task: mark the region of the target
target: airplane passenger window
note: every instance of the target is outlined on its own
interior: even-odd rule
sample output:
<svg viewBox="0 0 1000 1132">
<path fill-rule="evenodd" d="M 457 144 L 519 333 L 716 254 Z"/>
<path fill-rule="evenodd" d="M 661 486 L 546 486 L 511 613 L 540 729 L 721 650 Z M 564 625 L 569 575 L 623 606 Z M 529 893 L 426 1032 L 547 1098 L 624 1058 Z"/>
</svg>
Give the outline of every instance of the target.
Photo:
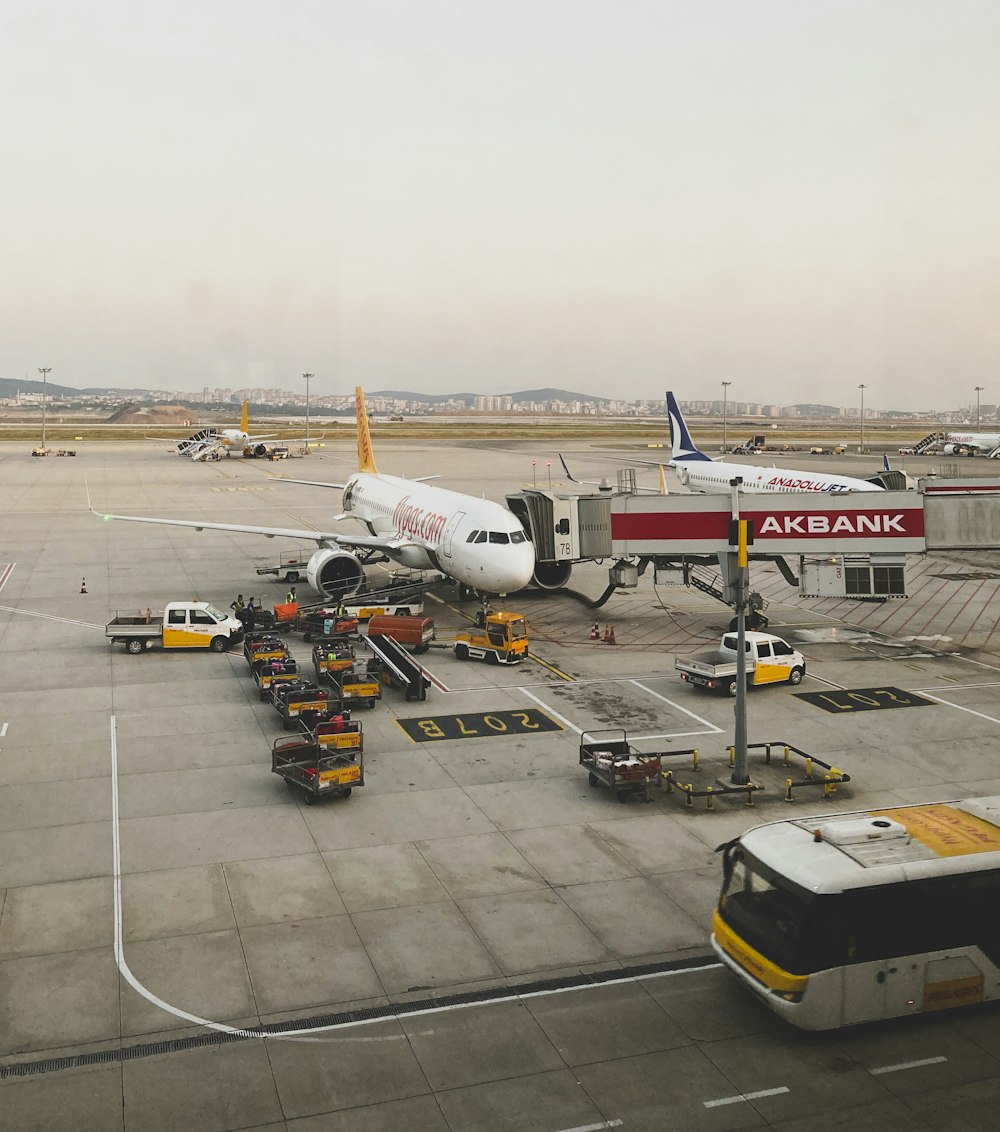
<svg viewBox="0 0 1000 1132">
<path fill-rule="evenodd" d="M 526 541 L 526 535 L 520 531 L 515 531 L 510 534 L 510 542 L 513 544 L 517 544 Z"/>
<path fill-rule="evenodd" d="M 476 544 L 487 543 L 487 532 L 481 530 L 476 537 Z"/>
<path fill-rule="evenodd" d="M 509 544 L 509 535 L 504 532 L 489 532 L 489 542 L 492 544 Z"/>
<path fill-rule="evenodd" d="M 474 543 L 476 540 L 480 532 L 477 530 L 473 530 L 469 535 L 467 539 L 467 543 Z"/>
</svg>

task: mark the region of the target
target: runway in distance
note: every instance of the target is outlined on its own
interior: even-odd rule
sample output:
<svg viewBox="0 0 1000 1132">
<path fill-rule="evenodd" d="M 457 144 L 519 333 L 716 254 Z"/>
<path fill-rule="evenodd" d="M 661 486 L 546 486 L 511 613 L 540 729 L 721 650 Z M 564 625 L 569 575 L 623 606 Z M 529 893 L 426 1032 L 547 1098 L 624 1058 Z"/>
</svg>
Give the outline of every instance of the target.
<svg viewBox="0 0 1000 1132">
<path fill-rule="evenodd" d="M 329 596 L 352 592 L 364 579 L 363 563 L 355 551 L 366 557 L 378 552 L 408 568 L 439 571 L 467 588 L 483 594 L 509 594 L 524 588 L 531 581 L 535 565 L 534 548 L 516 517 L 502 504 L 427 484 L 424 479 L 410 479 L 381 474 L 375 464 L 363 393 L 359 386 L 356 390 L 358 469 L 344 484 L 289 479 L 282 482 L 343 490 L 343 511 L 335 519 L 355 518 L 365 524 L 370 534 L 360 535 L 213 522 L 106 514 L 102 518 L 166 525 L 313 541 L 318 545 L 307 566 L 308 582 L 317 592 Z"/>
<path fill-rule="evenodd" d="M 729 492 L 732 479 L 742 477 L 742 490 L 747 493 L 802 492 L 822 492 L 831 493 L 884 491 L 883 485 L 866 479 L 791 469 L 768 468 L 713 459 L 699 450 L 692 439 L 673 393 L 669 391 L 665 395 L 672 447 L 670 463 L 683 484 L 693 491 L 708 493 Z"/>
<path fill-rule="evenodd" d="M 259 441 L 273 438 L 276 434 L 253 435 L 249 433 L 248 402 L 243 400 L 240 428 L 220 428 L 211 427 L 201 430 L 185 440 L 178 441 L 174 438 L 156 437 L 146 437 L 146 439 L 167 441 L 175 444 L 177 454 L 199 461 L 205 460 L 224 451 L 228 456 L 233 450 L 241 455 L 245 448 Z"/>
</svg>

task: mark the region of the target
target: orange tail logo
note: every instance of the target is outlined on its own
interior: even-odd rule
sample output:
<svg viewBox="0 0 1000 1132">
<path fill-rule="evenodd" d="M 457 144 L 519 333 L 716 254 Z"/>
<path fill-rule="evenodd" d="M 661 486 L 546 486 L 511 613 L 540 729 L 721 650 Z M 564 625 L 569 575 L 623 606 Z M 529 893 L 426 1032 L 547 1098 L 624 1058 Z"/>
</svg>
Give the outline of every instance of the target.
<svg viewBox="0 0 1000 1132">
<path fill-rule="evenodd" d="M 248 403 L 245 399 L 242 403 L 242 409 L 240 430 L 245 434 L 249 434 L 248 413 Z"/>
<path fill-rule="evenodd" d="M 357 433 L 358 453 L 358 471 L 378 474 L 378 470 L 374 460 L 371 439 L 362 388 L 358 385 L 356 392 Z"/>
</svg>

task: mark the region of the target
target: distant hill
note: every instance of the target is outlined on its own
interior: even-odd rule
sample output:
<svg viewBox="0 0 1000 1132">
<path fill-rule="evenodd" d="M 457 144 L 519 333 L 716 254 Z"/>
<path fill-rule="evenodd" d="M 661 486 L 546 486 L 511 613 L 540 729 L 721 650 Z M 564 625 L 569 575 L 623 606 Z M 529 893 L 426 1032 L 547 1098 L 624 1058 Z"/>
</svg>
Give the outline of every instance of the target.
<svg viewBox="0 0 1000 1132">
<path fill-rule="evenodd" d="M 47 395 L 53 397 L 77 397 L 89 395 L 99 396 L 108 395 L 126 395 L 141 399 L 150 395 L 148 390 L 131 388 L 127 389 L 107 387 L 90 387 L 81 389 L 62 385 L 50 380 L 45 383 L 39 380 L 8 378 L 0 378 L 0 397 L 8 398 L 16 396 L 18 392 L 33 394 L 41 394 L 44 388 Z"/>
</svg>

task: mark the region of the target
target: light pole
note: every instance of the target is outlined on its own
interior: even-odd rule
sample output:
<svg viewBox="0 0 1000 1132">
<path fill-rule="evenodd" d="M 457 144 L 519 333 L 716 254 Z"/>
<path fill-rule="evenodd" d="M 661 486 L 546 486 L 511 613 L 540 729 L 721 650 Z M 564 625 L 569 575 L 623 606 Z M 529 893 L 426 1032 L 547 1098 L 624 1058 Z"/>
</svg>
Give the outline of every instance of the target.
<svg viewBox="0 0 1000 1132">
<path fill-rule="evenodd" d="M 866 385 L 862 383 L 858 387 L 861 392 L 860 421 L 860 451 L 863 455 L 865 449 L 864 430 L 864 392 Z"/>
<path fill-rule="evenodd" d="M 976 429 L 978 433 L 980 426 L 980 394 L 985 387 L 977 386 L 975 387 L 976 397 Z"/>
<path fill-rule="evenodd" d="M 309 447 L 309 397 L 310 381 L 315 375 L 312 373 L 303 373 L 302 375 L 306 383 L 306 403 L 305 426 L 305 446 L 306 452 L 308 455 Z"/>
<path fill-rule="evenodd" d="M 724 454 L 728 451 L 727 444 L 727 413 L 728 405 L 727 401 L 728 387 L 733 383 L 730 381 L 722 381 L 721 384 L 723 388 L 723 437 L 722 450 Z"/>
<path fill-rule="evenodd" d="M 46 392 L 47 374 L 51 371 L 51 367 L 37 367 L 39 372 L 42 376 L 42 382 L 43 386 L 42 395 L 42 429 L 41 444 L 43 451 L 46 447 Z"/>
</svg>

